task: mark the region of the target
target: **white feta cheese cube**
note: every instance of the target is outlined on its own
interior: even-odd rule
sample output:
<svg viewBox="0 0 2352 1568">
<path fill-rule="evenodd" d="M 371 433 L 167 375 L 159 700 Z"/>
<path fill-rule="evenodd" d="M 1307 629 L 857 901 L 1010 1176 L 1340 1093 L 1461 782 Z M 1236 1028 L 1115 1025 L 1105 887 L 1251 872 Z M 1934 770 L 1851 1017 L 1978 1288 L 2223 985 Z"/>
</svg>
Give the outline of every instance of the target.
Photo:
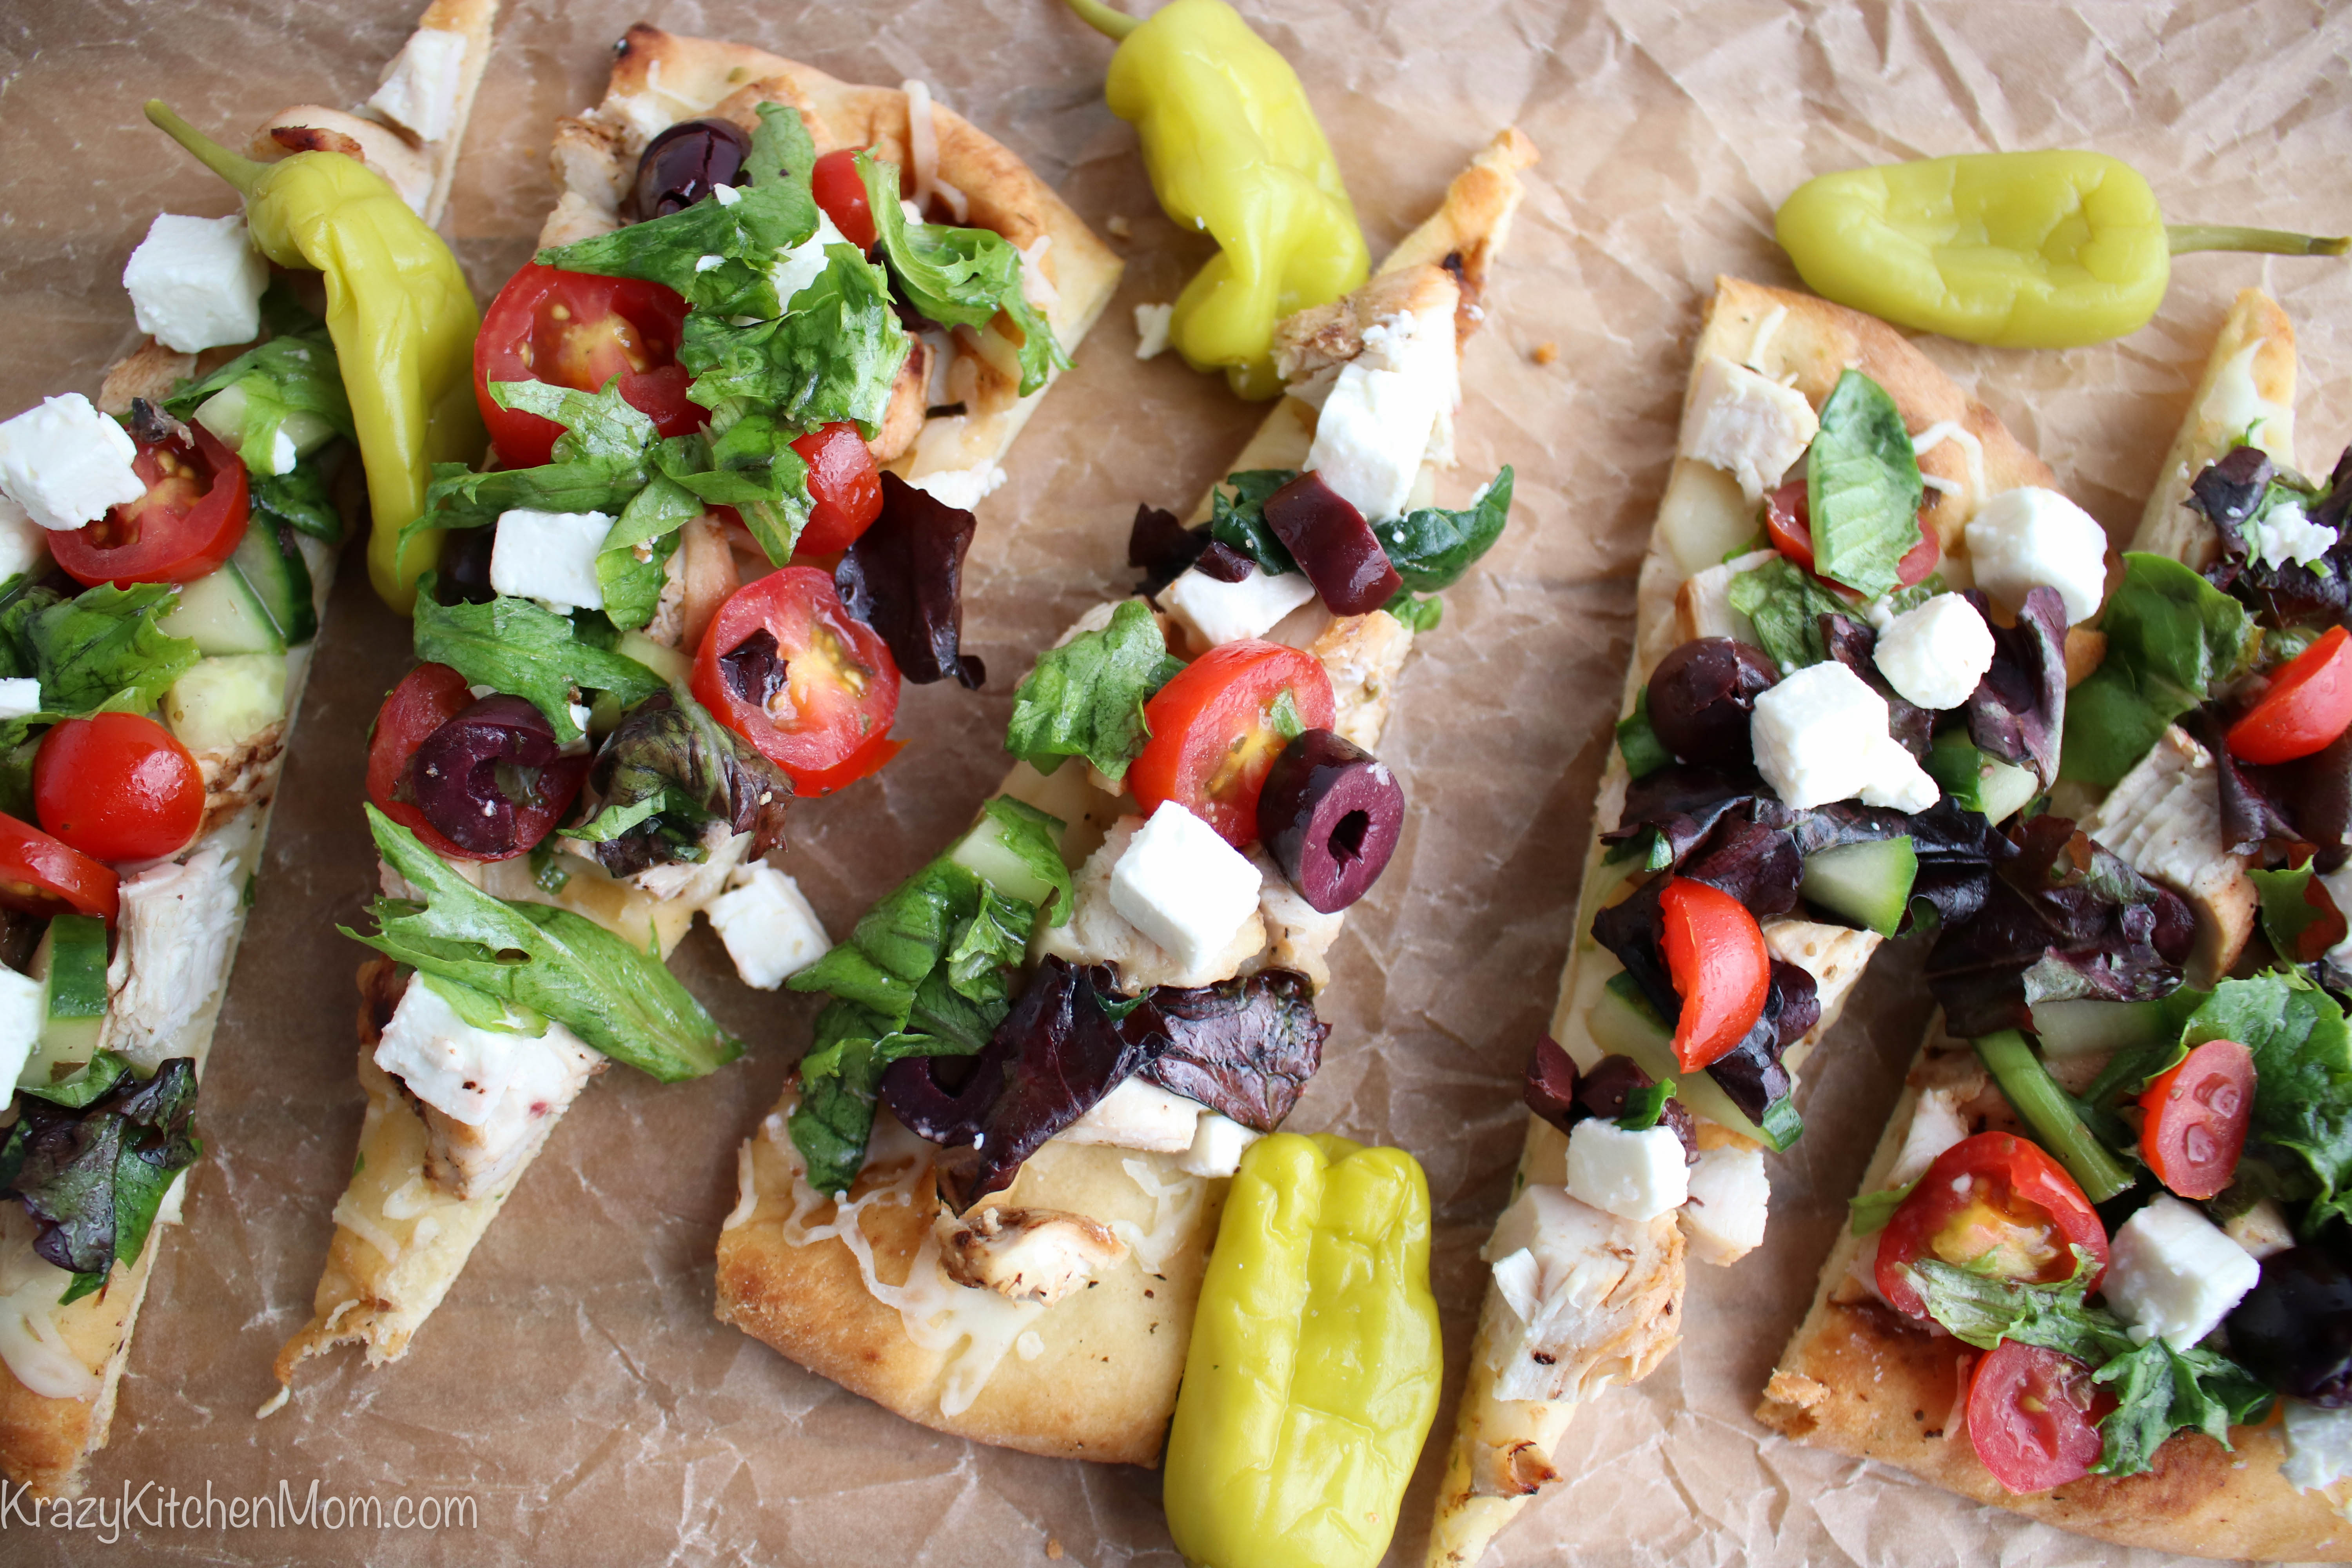
<svg viewBox="0 0 2352 1568">
<path fill-rule="evenodd" d="M 551 1022 L 540 1036 L 480 1028 L 467 1023 L 434 984 L 421 975 L 411 980 L 374 1051 L 376 1066 L 398 1077 L 418 1099 L 456 1121 L 476 1128 L 485 1126 L 499 1113 L 539 1100 L 569 1099 L 569 1080 L 578 1071 L 568 1059 L 591 1051 L 562 1025 Z"/>
<path fill-rule="evenodd" d="M 817 226 L 812 236 L 799 246 L 780 249 L 771 273 L 780 300 L 788 307 L 794 297 L 824 273 L 828 265 L 827 245 L 849 243 L 830 218 L 820 207 Z M 719 257 L 704 258 L 719 262 Z"/>
<path fill-rule="evenodd" d="M 0 965 L 0 1095 L 10 1091 L 37 1045 L 47 1011 L 47 995 L 45 984 L 16 970 Z"/>
<path fill-rule="evenodd" d="M 2287 1456 L 2279 1471 L 2283 1479 L 2301 1490 L 2324 1489 L 2352 1474 L 2352 1407 L 2326 1408 L 2296 1398 L 2284 1401 L 2284 1428 Z"/>
<path fill-rule="evenodd" d="M 1321 408 L 1307 466 L 1373 524 L 1402 513 L 1440 419 L 1458 395 L 1458 371 L 1452 315 L 1402 316 L 1366 331 L 1364 351 L 1341 370 Z"/>
<path fill-rule="evenodd" d="M 461 89 L 467 40 L 464 33 L 425 26 L 415 31 L 387 69 L 377 89 L 365 107 L 394 125 L 407 130 L 427 143 L 446 139 L 455 119 Z"/>
<path fill-rule="evenodd" d="M 503 512 L 499 519 L 490 569 L 491 588 L 500 595 L 530 598 L 562 615 L 579 608 L 602 609 L 604 602 L 594 563 L 615 519 L 601 512 L 565 513 L 518 509 Z"/>
<path fill-rule="evenodd" d="M 1257 910 L 1261 879 L 1257 868 L 1203 821 L 1176 801 L 1164 802 L 1134 836 L 1112 869 L 1108 894 L 1113 910 L 1188 970 L 1224 947 Z"/>
<path fill-rule="evenodd" d="M 0 424 L 0 489 L 44 530 L 74 531 L 104 516 L 109 509 L 142 500 L 147 489 L 132 468 L 137 446 L 119 423 L 98 411 L 82 394 L 74 393 L 54 397 Z"/>
<path fill-rule="evenodd" d="M 1007 472 L 999 465 L 985 462 L 972 467 L 930 472 L 908 480 L 912 487 L 925 491 L 947 506 L 970 511 L 1007 481 Z"/>
<path fill-rule="evenodd" d="M 268 279 L 268 264 L 251 243 L 241 215 L 210 218 L 159 214 L 127 264 L 121 281 L 131 296 L 137 326 L 170 348 L 184 353 L 247 342 L 259 334 L 258 301 Z"/>
<path fill-rule="evenodd" d="M 1240 582 L 1227 584 L 1193 568 L 1181 573 L 1159 596 L 1161 606 L 1202 645 L 1211 647 L 1262 636 L 1292 611 L 1316 598 L 1316 588 L 1302 572 L 1270 575 L 1254 565 Z"/>
<path fill-rule="evenodd" d="M 1751 723 L 1751 742 L 1759 771 L 1785 804 L 1801 808 L 1859 796 L 1866 804 L 1913 812 L 1927 809 L 1939 797 L 1934 784 L 1912 756 L 1889 737 L 1886 702 L 1845 665 L 1827 660 L 1794 672 L 1758 697 Z"/>
<path fill-rule="evenodd" d="M 2243 531 L 2251 553 L 2264 564 L 2276 568 L 2291 561 L 2308 567 L 2336 543 L 2337 532 L 2326 525 L 2312 522 L 2300 504 L 2289 499 L 2273 504 L 2264 515 L 2248 521 Z"/>
<path fill-rule="evenodd" d="M 1125 1079 L 1055 1137 L 1066 1142 L 1101 1144 L 1149 1152 L 1183 1153 L 1192 1149 L 1204 1108 L 1198 1102 L 1176 1094 L 1138 1074 Z"/>
<path fill-rule="evenodd" d="M 1995 653 L 1994 638 L 1983 616 L 1968 599 L 1958 594 L 1941 594 L 1894 617 L 1881 632 L 1874 651 L 1875 665 L 1899 696 L 1915 706 L 1937 710 L 1958 708 L 1967 701 L 1991 666 Z"/>
<path fill-rule="evenodd" d="M 1643 1222 L 1682 1205 L 1689 1196 L 1689 1171 L 1683 1144 L 1673 1130 L 1661 1124 L 1636 1132 L 1619 1127 L 1614 1121 L 1595 1117 L 1577 1122 L 1570 1132 L 1567 1161 L 1567 1192 L 1579 1201 L 1626 1219 Z"/>
<path fill-rule="evenodd" d="M 1769 1194 L 1769 1180 L 1760 1151 L 1746 1146 L 1725 1146 L 1700 1152 L 1697 1163 L 1688 1169 L 1688 1195 L 1677 1220 L 1693 1252 L 1704 1261 L 1719 1266 L 1728 1265 L 1760 1245 L 1766 1231 Z"/>
<path fill-rule="evenodd" d="M 0 721 L 20 718 L 40 710 L 42 701 L 38 679 L 34 678 L 0 679 Z"/>
<path fill-rule="evenodd" d="M 1682 424 L 1681 455 L 1731 473 L 1750 505 L 1759 502 L 1809 447 L 1819 428 L 1819 417 L 1801 392 L 1778 383 L 1721 355 L 1710 355 L 1695 379 Z"/>
<path fill-rule="evenodd" d="M 2194 1206 L 2168 1194 L 2160 1196 L 2131 1216 L 2114 1235 L 2109 1268 L 2102 1286 L 2108 1305 L 2133 1327 L 2136 1339 L 2163 1338 L 2175 1350 L 2184 1350 L 2204 1340 L 2260 1279 L 2260 1265 Z"/>
<path fill-rule="evenodd" d="M 1174 307 L 1172 303 L 1142 303 L 1134 307 L 1134 319 L 1139 341 L 1135 354 L 1139 360 L 1150 360 L 1168 350 Z"/>
<path fill-rule="evenodd" d="M 1203 1177 L 1229 1177 L 1234 1173 L 1244 1152 L 1263 1134 L 1253 1129 L 1214 1111 L 1205 1111 L 1199 1117 L 1192 1145 L 1177 1164 L 1187 1173 Z"/>
<path fill-rule="evenodd" d="M 16 574 L 37 573 L 47 558 L 46 531 L 29 517 L 24 508 L 5 494 L 0 492 L 0 582 Z"/>
<path fill-rule="evenodd" d="M 2070 626 L 2095 616 L 2104 596 L 2105 575 L 2105 536 L 2098 523 L 2067 497 L 2042 487 L 2021 487 L 1990 497 L 1966 526 L 1965 537 L 1976 585 L 2008 611 L 2015 612 L 2033 586 L 2054 587 L 2063 599 Z"/>
<path fill-rule="evenodd" d="M 706 905 L 703 911 L 720 938 L 742 981 L 756 989 L 775 990 L 790 976 L 820 959 L 832 945 L 815 912 L 791 877 L 763 861 L 754 860 L 730 875 L 728 889 Z"/>
</svg>

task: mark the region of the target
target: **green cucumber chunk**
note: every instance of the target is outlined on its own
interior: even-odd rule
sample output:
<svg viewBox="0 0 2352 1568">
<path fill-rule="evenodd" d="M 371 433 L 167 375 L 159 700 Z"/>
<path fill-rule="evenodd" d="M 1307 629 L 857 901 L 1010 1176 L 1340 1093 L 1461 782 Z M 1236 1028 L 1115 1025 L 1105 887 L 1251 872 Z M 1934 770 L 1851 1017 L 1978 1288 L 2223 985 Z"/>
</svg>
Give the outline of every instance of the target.
<svg viewBox="0 0 2352 1568">
<path fill-rule="evenodd" d="M 287 646 L 299 646 L 316 637 L 318 624 L 311 576 L 304 556 L 294 542 L 292 529 L 257 516 L 232 557 L 228 568 L 240 574 Z"/>
<path fill-rule="evenodd" d="M 182 585 L 177 605 L 156 623 L 167 635 L 193 639 L 204 655 L 283 654 L 287 644 L 272 616 L 243 575 L 233 564 L 226 564 L 201 578 Z"/>
<path fill-rule="evenodd" d="M 1805 859 L 1799 892 L 1808 901 L 1883 936 L 1894 936 L 1904 919 L 1918 865 L 1914 841 L 1906 835 L 1886 839 L 1852 843 L 1820 851 Z"/>
<path fill-rule="evenodd" d="M 2151 1045 L 2179 1035 L 2179 1021 L 2167 1022 L 2170 1010 L 2163 1001 L 2113 1002 L 2090 998 L 2038 1003 L 2032 1008 L 2034 1031 L 2045 1057 L 2061 1059 L 2112 1053 Z"/>
<path fill-rule="evenodd" d="M 45 993 L 44 1021 L 35 1047 L 19 1080 L 49 1083 L 58 1068 L 88 1062 L 96 1053 L 108 1003 L 106 926 L 101 919 L 67 913 L 54 916 L 35 953 L 28 973 L 43 983 Z"/>
<path fill-rule="evenodd" d="M 1628 1056 L 1657 1080 L 1675 1079 L 1675 1096 L 1691 1111 L 1777 1151 L 1786 1151 L 1802 1131 L 1801 1123 L 1786 1098 L 1769 1108 L 1763 1126 L 1750 1120 L 1706 1072 L 1685 1073 L 1675 1059 L 1672 1047 L 1673 1033 L 1631 975 L 1621 971 L 1610 978 L 1589 1011 L 1585 1023 L 1591 1040 L 1605 1053 Z"/>
<path fill-rule="evenodd" d="M 1951 729 L 1935 737 L 1923 766 L 1945 795 L 1967 809 L 1977 811 L 1997 825 L 2030 804 L 2040 791 L 2039 780 L 2032 770 L 1992 759 L 1972 743 L 1964 729 Z"/>
<path fill-rule="evenodd" d="M 163 716 L 173 735 L 192 752 L 227 752 L 256 738 L 283 717 L 287 694 L 287 661 L 283 654 L 261 653 L 201 658 L 167 690 L 163 705 Z"/>
<path fill-rule="evenodd" d="M 993 816 L 984 816 L 948 853 L 947 859 L 977 876 L 1007 897 L 1020 900 L 1043 911 L 1053 902 L 1058 890 L 1031 868 L 1027 862 L 1005 843 L 1005 825 Z"/>
</svg>

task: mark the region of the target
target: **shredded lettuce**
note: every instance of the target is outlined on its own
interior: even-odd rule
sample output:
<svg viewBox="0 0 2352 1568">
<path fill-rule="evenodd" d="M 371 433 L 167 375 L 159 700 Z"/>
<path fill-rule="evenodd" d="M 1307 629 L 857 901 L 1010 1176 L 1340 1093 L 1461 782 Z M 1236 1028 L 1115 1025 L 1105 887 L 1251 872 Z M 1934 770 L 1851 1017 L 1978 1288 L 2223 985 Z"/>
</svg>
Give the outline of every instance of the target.
<svg viewBox="0 0 2352 1568">
<path fill-rule="evenodd" d="M 752 406 L 772 408 L 802 431 L 843 419 L 856 421 L 868 439 L 876 435 L 887 408 L 894 383 L 912 344 L 891 307 L 886 275 L 849 244 L 827 245 L 825 269 L 793 297 L 788 313 L 748 321 L 698 310 L 687 317 L 678 360 L 695 376 L 688 394 L 697 404 L 730 414 Z"/>
<path fill-rule="evenodd" d="M 420 660 L 449 665 L 473 685 L 484 685 L 530 700 L 547 718 L 561 743 L 580 740 L 584 732 L 570 710 L 577 692 L 610 692 L 624 708 L 667 689 L 662 679 L 643 664 L 585 638 L 583 624 L 521 599 L 501 596 L 482 604 L 439 605 L 433 599 L 434 574 L 423 578 L 414 625 L 415 653 Z"/>
<path fill-rule="evenodd" d="M 1851 607 L 1785 556 L 1776 554 L 1769 562 L 1734 575 L 1728 590 L 1729 605 L 1753 623 L 1759 645 L 1785 671 L 1822 662 L 1831 657 L 1819 620 L 1825 614 L 1854 618 Z"/>
<path fill-rule="evenodd" d="M 1142 712 L 1144 703 L 1183 667 L 1169 654 L 1156 617 L 1140 599 L 1118 605 L 1107 627 L 1084 633 L 1059 647 L 1046 650 L 1016 689 L 1005 747 L 1009 752 L 1050 775 L 1068 757 L 1082 757 L 1113 781 L 1119 780 L 1150 735 Z"/>
</svg>

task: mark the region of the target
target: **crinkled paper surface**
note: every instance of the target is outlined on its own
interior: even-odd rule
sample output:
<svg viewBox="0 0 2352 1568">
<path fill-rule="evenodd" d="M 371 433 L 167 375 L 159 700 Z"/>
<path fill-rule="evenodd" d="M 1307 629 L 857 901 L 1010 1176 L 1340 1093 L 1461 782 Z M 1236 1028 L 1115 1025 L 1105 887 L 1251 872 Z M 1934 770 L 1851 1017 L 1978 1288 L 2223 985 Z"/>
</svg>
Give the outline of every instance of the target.
<svg viewBox="0 0 2352 1568">
<path fill-rule="evenodd" d="M 1794 282 L 1769 237 L 1772 205 L 1813 172 L 1955 151 L 2093 145 L 2135 163 L 2179 219 L 2352 230 L 2352 14 L 2301 3 L 1833 5 L 1243 0 L 1242 9 L 1301 69 L 1378 252 L 1429 210 L 1463 159 L 1511 122 L 1543 153 L 1466 371 L 1455 500 L 1507 460 L 1519 471 L 1513 527 L 1423 644 L 1383 746 L 1416 808 L 1404 845 L 1336 952 L 1329 1058 L 1293 1123 L 1410 1146 L 1425 1162 L 1441 1215 L 1435 1269 L 1449 1353 L 1447 1398 L 1390 1560 L 1416 1563 L 1484 1275 L 1475 1254 L 1507 1192 L 1522 1126 L 1516 1076 L 1552 1004 L 1590 811 L 1629 642 L 1634 571 L 1666 469 L 1698 310 L 1717 272 Z M 441 1532 L 124 1526 L 141 1555 L 163 1562 L 1015 1563 L 1173 1564 L 1152 1474 L 997 1453 L 901 1423 L 711 1319 L 713 1239 L 735 1196 L 736 1145 L 772 1102 L 813 1008 L 740 988 L 707 930 L 684 948 L 685 976 L 754 1047 L 742 1064 L 681 1088 L 612 1072 L 572 1111 L 404 1363 L 370 1373 L 350 1354 L 308 1369 L 291 1408 L 257 1423 L 278 1345 L 304 1321 L 357 1132 L 351 923 L 373 879 L 359 809 L 364 737 L 381 692 L 407 667 L 405 626 L 373 603 L 355 555 L 337 591 L 203 1103 L 208 1157 L 165 1249 L 92 1490 L 371 1497 L 474 1497 L 478 1525 Z M 796 810 L 790 866 L 835 931 L 955 832 L 999 775 L 1010 687 L 1039 645 L 1124 580 L 1123 542 L 1138 500 L 1187 510 L 1256 416 L 1173 358 L 1136 362 L 1130 306 L 1171 298 L 1203 249 L 1156 215 L 1129 131 L 1099 102 L 1108 45 L 1045 0 L 647 5 L 663 26 L 754 41 L 861 81 L 917 78 L 1038 166 L 1091 223 L 1129 218 L 1127 283 L 985 501 L 968 576 L 966 635 L 993 672 L 987 690 L 911 689 L 898 728 L 914 744 L 878 781 Z M 1808 1076 L 1806 1140 L 1778 1165 L 1770 1240 L 1736 1271 L 1697 1270 L 1685 1344 L 1647 1384 L 1588 1410 L 1559 1458 L 1571 1477 L 1504 1537 L 1495 1563 L 2013 1564 L 2142 1561 L 1763 1434 L 1747 1413 L 1809 1293 L 1923 1022 L 1914 961 L 1885 957 Z M 412 21 L 411 0 L 16 2 L 0 25 L 0 292 L 8 323 L 0 410 L 96 384 L 131 333 L 119 271 L 153 212 L 227 212 L 230 195 L 138 118 L 152 95 L 227 139 L 285 104 L 361 100 Z M 2281 298 L 2302 334 L 2304 461 L 2324 471 L 2352 426 L 2352 267 L 2276 258 L 2185 258 L 2159 320 L 2122 342 L 2062 355 L 1924 345 L 2039 450 L 2110 531 L 2128 531 L 2231 293 L 2259 282 Z M 610 44 L 639 11 L 610 1 L 509 0 L 448 222 L 479 292 L 522 261 L 551 195 L 541 163 L 551 120 L 599 96 Z M 89 1561 L 93 1542 L 0 1520 L 0 1559 Z"/>
</svg>

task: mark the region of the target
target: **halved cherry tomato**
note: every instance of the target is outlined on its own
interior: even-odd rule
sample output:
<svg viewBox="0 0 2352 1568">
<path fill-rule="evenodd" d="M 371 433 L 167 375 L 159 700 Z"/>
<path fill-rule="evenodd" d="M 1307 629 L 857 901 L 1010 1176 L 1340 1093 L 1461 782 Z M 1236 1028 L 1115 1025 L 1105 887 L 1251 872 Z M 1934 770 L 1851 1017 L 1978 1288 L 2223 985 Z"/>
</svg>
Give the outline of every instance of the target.
<svg viewBox="0 0 2352 1568">
<path fill-rule="evenodd" d="M 2352 633 L 2340 626 L 2332 628 L 2277 672 L 2257 704 L 2228 731 L 2227 746 L 2232 755 L 2257 764 L 2279 763 L 2311 755 L 2327 746 L 2352 726 Z"/>
<path fill-rule="evenodd" d="M 188 750 L 162 725 L 142 715 L 102 711 L 89 718 L 66 720 L 49 730 L 36 752 L 33 769 L 34 801 L 41 826 L 65 844 L 99 859 L 117 862 L 148 860 L 176 853 L 194 837 L 204 822 L 205 792 L 202 774 Z"/>
<path fill-rule="evenodd" d="M 808 489 L 814 504 L 808 521 L 795 543 L 794 555 L 816 556 L 835 553 L 847 548 L 877 520 L 882 508 L 882 489 L 873 456 L 854 423 L 835 422 L 791 442 L 792 447 L 808 465 Z"/>
<path fill-rule="evenodd" d="M 2096 1424 L 2117 1405 L 2115 1396 L 2093 1383 L 2088 1365 L 2055 1351 L 2003 1341 L 1980 1359 L 1970 1379 L 1966 1411 L 1969 1436 L 1979 1459 L 2005 1489 L 2017 1494 L 2037 1492 L 2081 1479 L 2099 1459 L 2104 1444 Z"/>
<path fill-rule="evenodd" d="M 1275 718 L 1281 698 L 1287 693 L 1304 729 L 1329 729 L 1335 721 L 1335 700 L 1328 675 L 1318 659 L 1298 649 L 1258 638 L 1221 645 L 1181 670 L 1145 704 L 1144 716 L 1150 739 L 1130 766 L 1125 780 L 1147 816 L 1165 801 L 1174 800 L 1206 822 L 1236 848 L 1256 839 L 1256 802 L 1267 773 L 1289 742 Z"/>
<path fill-rule="evenodd" d="M 1807 482 L 1799 479 L 1779 488 L 1768 498 L 1764 524 L 1771 547 L 1810 573 L 1816 572 L 1814 550 L 1810 530 Z M 1940 547 L 1935 531 L 1922 523 L 1919 541 L 1897 563 L 1897 585 L 1908 587 L 1924 581 L 1940 563 Z M 1841 593 L 1852 593 L 1843 585 L 1822 580 Z"/>
<path fill-rule="evenodd" d="M 386 699 L 376 718 L 370 738 L 366 785 L 371 801 L 395 822 L 415 833 L 427 848 L 447 859 L 473 858 L 435 829 L 415 804 L 398 798 L 400 782 L 414 753 L 431 734 L 474 702 L 467 681 L 454 668 L 428 662 L 411 671 Z"/>
<path fill-rule="evenodd" d="M 50 533 L 47 539 L 57 564 L 81 584 L 189 583 L 215 570 L 234 552 L 246 532 L 249 518 L 249 479 L 242 460 L 202 425 L 184 426 L 192 440 L 141 441 L 132 468 L 149 489 L 140 500 L 112 509 L 106 517 L 76 531 Z"/>
<path fill-rule="evenodd" d="M 690 681 L 693 693 L 710 711 L 786 773 L 801 796 L 824 795 L 880 768 L 899 748 L 887 738 L 898 701 L 900 679 L 887 647 L 871 627 L 849 615 L 828 574 L 810 566 L 787 566 L 741 587 L 721 605 L 701 640 Z"/>
<path fill-rule="evenodd" d="M 709 413 L 686 396 L 691 376 L 675 361 L 688 306 L 676 291 L 656 282 L 569 272 L 532 263 L 520 269 L 492 301 L 474 348 L 475 395 L 499 458 L 509 468 L 546 465 L 562 426 L 538 415 L 500 407 L 489 395 L 491 383 L 536 380 L 590 393 L 617 377 L 622 399 L 652 418 L 660 436 L 687 435 L 706 424 Z"/>
<path fill-rule="evenodd" d="M 2254 1100 L 2256 1072 L 2251 1051 L 2240 1043 L 2218 1038 L 2195 1047 L 2182 1061 L 2153 1080 L 2138 1100 L 2144 1114 L 2141 1136 L 2142 1154 L 2164 1185 L 2182 1197 L 2200 1200 L 2213 1197 L 2230 1184 L 2245 1142 Z"/>
<path fill-rule="evenodd" d="M 1961 1267 L 1983 1267 L 2006 1279 L 2050 1283 L 2072 1279 L 2075 1266 L 2071 1248 L 2081 1246 L 2096 1259 L 2092 1287 L 2104 1276 L 2109 1254 L 2108 1240 L 2099 1217 L 2073 1177 L 2035 1144 L 2010 1133 L 1986 1131 L 1952 1146 L 1931 1164 L 1893 1215 L 1880 1238 L 1874 1274 L 1881 1293 L 1896 1310 L 1924 1318 L 1926 1308 L 1905 1267 L 1928 1255 Z"/>
<path fill-rule="evenodd" d="M 1699 1071 L 1739 1044 L 1760 1017 L 1769 997 L 1770 957 L 1756 918 L 1737 898 L 1706 883 L 1676 876 L 1669 879 L 1660 894 L 1664 924 L 1663 946 L 1672 983 L 1682 1002 L 1673 1046 L 1684 1071 Z"/>
<path fill-rule="evenodd" d="M 119 910 L 119 876 L 113 869 L 16 817 L 0 815 L 0 906 L 44 916 L 72 912 L 101 918 L 112 924 Z"/>
<path fill-rule="evenodd" d="M 844 149 L 821 156 L 812 168 L 813 196 L 845 238 L 863 249 L 871 249 L 878 237 L 865 185 L 854 166 L 855 150 Z"/>
</svg>

